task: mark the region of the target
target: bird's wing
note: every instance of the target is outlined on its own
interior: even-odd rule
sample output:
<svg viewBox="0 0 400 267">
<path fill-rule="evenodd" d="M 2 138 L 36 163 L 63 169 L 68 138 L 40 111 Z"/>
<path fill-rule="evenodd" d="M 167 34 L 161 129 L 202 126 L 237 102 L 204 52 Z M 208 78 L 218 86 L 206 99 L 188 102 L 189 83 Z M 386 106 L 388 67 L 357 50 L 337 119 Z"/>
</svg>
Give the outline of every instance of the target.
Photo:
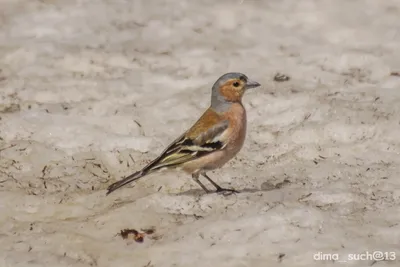
<svg viewBox="0 0 400 267">
<path fill-rule="evenodd" d="M 208 109 L 203 115 L 192 127 L 173 142 L 154 160 L 141 170 L 109 186 L 107 194 L 109 194 L 119 188 L 146 175 L 163 168 L 169 168 L 178 166 L 184 163 L 206 155 L 214 151 L 222 149 L 226 146 L 229 134 L 225 134 L 228 131 L 229 121 L 212 109 Z"/>
<path fill-rule="evenodd" d="M 211 127 L 206 128 L 202 127 L 197 127 L 201 120 L 199 120 L 192 128 L 169 145 L 161 154 L 161 155 L 145 167 L 142 171 L 149 172 L 166 167 L 173 167 L 208 154 L 216 150 L 224 149 L 226 141 L 222 139 L 223 134 L 227 129 L 229 125 L 228 120 L 223 120 L 215 124 Z M 208 129 L 202 131 L 200 129 Z"/>
<path fill-rule="evenodd" d="M 200 131 L 202 129 L 207 129 L 203 127 L 197 127 L 200 122 L 201 125 L 204 121 L 199 120 L 190 130 L 186 132 L 168 146 L 159 156 L 140 171 L 128 176 L 121 180 L 109 186 L 108 189 L 107 195 L 119 188 L 148 174 L 159 169 L 173 167 L 208 154 L 219 149 L 223 149 L 226 144 L 224 133 L 227 129 L 230 123 L 226 120 L 221 121 L 213 126 L 208 128 L 208 130 Z M 198 133 L 195 136 L 194 133 Z"/>
</svg>

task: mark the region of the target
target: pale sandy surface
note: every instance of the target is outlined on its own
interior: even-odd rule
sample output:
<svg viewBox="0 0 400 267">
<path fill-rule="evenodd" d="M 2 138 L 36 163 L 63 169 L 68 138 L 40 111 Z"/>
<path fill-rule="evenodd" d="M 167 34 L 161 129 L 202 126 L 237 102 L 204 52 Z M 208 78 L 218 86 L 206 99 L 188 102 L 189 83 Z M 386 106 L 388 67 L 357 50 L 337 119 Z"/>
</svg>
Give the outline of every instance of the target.
<svg viewBox="0 0 400 267">
<path fill-rule="evenodd" d="M 400 69 L 400 2 L 396 0 L 335 0 L 215 1 L 97 0 L 87 1 L 59 0 L 0 0 L 0 267 L 13 266 L 127 266 L 131 267 L 196 266 L 238 267 L 247 266 L 400 266 L 400 78 L 389 74 Z M 263 87 L 248 93 L 244 99 L 249 121 L 246 143 L 240 155 L 223 169 L 210 174 L 223 186 L 231 186 L 246 192 L 226 197 L 214 194 L 206 195 L 183 173 L 156 174 L 139 181 L 134 187 L 126 188 L 106 197 L 105 188 L 114 181 L 142 167 L 196 119 L 208 105 L 211 84 L 222 74 L 229 71 L 239 71 L 262 83 Z M 352 261 L 316 261 L 312 255 L 319 252 L 340 254 L 342 260 L 349 254 L 376 251 L 397 252 L 397 261 Z M 146 228 L 154 225 L 158 241 L 146 237 L 144 243 L 128 243 L 115 234 L 124 228 Z M 273 82 L 273 76 L 278 72 L 289 75 L 292 80 L 282 83 Z"/>
</svg>

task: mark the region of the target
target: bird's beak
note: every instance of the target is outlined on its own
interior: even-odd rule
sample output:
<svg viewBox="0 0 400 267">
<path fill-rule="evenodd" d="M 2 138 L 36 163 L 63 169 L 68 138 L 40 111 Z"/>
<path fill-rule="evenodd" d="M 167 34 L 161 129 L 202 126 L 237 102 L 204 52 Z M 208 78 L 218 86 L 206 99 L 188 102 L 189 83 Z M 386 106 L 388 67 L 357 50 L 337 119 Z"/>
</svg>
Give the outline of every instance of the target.
<svg viewBox="0 0 400 267">
<path fill-rule="evenodd" d="M 260 85 L 258 82 L 250 80 L 248 80 L 246 84 L 246 89 L 249 89 L 259 87 Z"/>
</svg>

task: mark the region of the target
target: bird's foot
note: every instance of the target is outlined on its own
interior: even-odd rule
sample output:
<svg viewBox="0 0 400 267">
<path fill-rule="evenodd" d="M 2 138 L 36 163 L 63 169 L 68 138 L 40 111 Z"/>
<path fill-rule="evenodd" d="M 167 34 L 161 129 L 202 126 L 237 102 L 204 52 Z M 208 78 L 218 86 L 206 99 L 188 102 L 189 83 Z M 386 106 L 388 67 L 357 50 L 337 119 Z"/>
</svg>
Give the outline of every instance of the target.
<svg viewBox="0 0 400 267">
<path fill-rule="evenodd" d="M 238 193 L 240 192 L 234 189 L 230 189 L 224 188 L 219 187 L 215 192 L 218 194 L 222 194 L 222 195 L 226 196 Z"/>
</svg>

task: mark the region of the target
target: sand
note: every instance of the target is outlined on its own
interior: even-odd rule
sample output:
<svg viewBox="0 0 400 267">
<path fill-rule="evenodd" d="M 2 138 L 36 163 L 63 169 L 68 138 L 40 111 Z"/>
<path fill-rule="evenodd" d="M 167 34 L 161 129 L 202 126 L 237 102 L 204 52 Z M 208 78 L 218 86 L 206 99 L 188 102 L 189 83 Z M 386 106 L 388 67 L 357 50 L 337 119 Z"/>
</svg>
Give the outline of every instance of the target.
<svg viewBox="0 0 400 267">
<path fill-rule="evenodd" d="M 396 0 L 314 0 L 269 0 L 190 1 L 120 0 L 0 0 L 0 267 L 45 266 L 57 267 L 106 266 L 130 267 L 199 266 L 237 267 L 252 266 L 400 266 L 400 72 L 400 2 Z M 233 71 L 242 72 L 262 84 L 261 88 L 248 92 L 244 99 L 248 117 L 247 141 L 238 156 L 223 168 L 209 174 L 222 186 L 235 188 L 243 192 L 232 195 L 205 194 L 188 176 L 180 172 L 156 173 L 106 197 L 106 186 L 143 167 L 196 120 L 209 105 L 211 86 L 220 75 Z M 143 243 L 123 239 L 117 234 L 124 228 L 141 229 L 155 227 L 155 233 L 144 237 Z M 277 72 L 291 78 L 286 81 L 274 81 Z M 351 259 L 361 253 L 368 256 L 359 260 Z M 375 251 L 382 251 L 386 260 L 379 256 Z"/>
</svg>

